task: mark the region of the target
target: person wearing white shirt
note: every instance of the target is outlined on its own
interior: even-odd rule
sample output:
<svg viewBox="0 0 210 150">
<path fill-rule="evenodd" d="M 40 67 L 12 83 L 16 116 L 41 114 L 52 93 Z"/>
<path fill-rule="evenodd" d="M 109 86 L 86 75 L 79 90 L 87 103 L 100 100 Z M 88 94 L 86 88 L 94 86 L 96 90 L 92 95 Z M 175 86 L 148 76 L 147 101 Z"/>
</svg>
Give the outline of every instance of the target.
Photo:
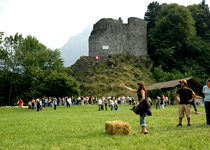
<svg viewBox="0 0 210 150">
<path fill-rule="evenodd" d="M 202 92 L 204 96 L 204 100 L 206 115 L 206 122 L 209 127 L 210 125 L 210 77 L 208 80 L 207 78 L 206 84 L 203 88 Z"/>
<path fill-rule="evenodd" d="M 118 103 L 117 99 L 115 99 L 114 102 L 114 107 L 116 111 L 118 108 L 117 102 Z"/>
<path fill-rule="evenodd" d="M 77 99 L 78 105 L 81 105 L 81 98 L 80 95 Z"/>
<path fill-rule="evenodd" d="M 126 97 L 124 96 L 122 96 L 122 104 L 125 104 L 126 102 Z"/>
<path fill-rule="evenodd" d="M 67 97 L 67 107 L 70 107 L 71 105 L 71 98 L 69 97 Z"/>
<path fill-rule="evenodd" d="M 165 107 L 169 106 L 168 105 L 168 97 L 166 95 L 165 100 Z"/>
<path fill-rule="evenodd" d="M 100 96 L 98 100 L 99 111 L 101 111 L 102 100 Z"/>
</svg>

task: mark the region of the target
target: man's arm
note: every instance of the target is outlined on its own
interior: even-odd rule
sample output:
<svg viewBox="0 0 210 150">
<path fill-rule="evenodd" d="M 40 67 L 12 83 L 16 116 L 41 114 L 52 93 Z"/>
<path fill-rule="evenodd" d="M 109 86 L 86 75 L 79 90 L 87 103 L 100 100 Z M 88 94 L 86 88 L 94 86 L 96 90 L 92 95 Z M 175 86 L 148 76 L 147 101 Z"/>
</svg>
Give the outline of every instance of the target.
<svg viewBox="0 0 210 150">
<path fill-rule="evenodd" d="M 178 103 L 179 105 L 180 103 L 180 99 L 179 101 L 177 97 L 178 93 L 174 93 L 176 94 L 174 96 Z"/>
<path fill-rule="evenodd" d="M 197 96 L 195 94 L 192 90 L 192 99 L 189 100 L 190 103 L 192 103 L 194 98 Z"/>
</svg>

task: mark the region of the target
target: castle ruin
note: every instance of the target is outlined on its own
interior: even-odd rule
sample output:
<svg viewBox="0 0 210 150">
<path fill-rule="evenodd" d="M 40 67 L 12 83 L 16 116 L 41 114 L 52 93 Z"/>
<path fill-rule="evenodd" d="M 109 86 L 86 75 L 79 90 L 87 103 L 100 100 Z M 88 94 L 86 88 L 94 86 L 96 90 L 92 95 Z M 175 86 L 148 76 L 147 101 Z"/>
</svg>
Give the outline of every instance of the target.
<svg viewBox="0 0 210 150">
<path fill-rule="evenodd" d="M 77 62 L 70 67 L 73 71 L 72 75 L 75 76 L 83 72 L 88 69 L 89 66 L 93 66 L 99 63 L 101 63 L 105 62 L 108 58 L 110 56 L 117 54 L 127 54 L 134 55 L 138 57 L 142 57 L 148 54 L 147 49 L 147 25 L 146 21 L 143 20 L 138 18 L 130 17 L 127 24 L 124 24 L 122 20 L 119 17 L 119 20 L 115 20 L 110 18 L 108 19 L 100 19 L 94 26 L 90 36 L 89 37 L 89 56 L 85 56 L 80 58 Z M 95 59 L 95 56 L 99 56 L 98 60 Z"/>
<path fill-rule="evenodd" d="M 128 53 L 132 55 L 138 56 L 147 55 L 147 25 L 146 21 L 143 20 L 138 18 L 130 17 L 127 24 L 124 24 L 121 18 L 118 19 L 120 20 L 115 20 L 110 18 L 108 19 L 101 19 L 95 24 L 94 25 L 93 29 L 89 38 L 89 57 L 99 56 L 102 57 L 106 57 L 110 55 Z"/>
</svg>

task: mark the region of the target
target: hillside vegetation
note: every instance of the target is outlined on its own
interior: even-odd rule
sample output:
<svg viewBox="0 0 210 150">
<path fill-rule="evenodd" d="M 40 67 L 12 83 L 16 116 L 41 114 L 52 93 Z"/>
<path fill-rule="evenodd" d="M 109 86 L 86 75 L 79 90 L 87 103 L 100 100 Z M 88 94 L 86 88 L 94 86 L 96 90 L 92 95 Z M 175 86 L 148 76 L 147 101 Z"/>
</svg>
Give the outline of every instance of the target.
<svg viewBox="0 0 210 150">
<path fill-rule="evenodd" d="M 91 67 L 87 70 L 75 78 L 79 81 L 80 84 L 81 94 L 85 96 L 85 95 L 96 96 L 103 95 L 101 96 L 115 95 L 113 96 L 124 95 L 130 95 L 132 94 L 128 92 L 119 86 L 120 83 L 124 83 L 128 86 L 135 88 L 138 81 L 144 81 L 146 85 L 151 85 L 154 81 L 153 77 L 152 79 L 152 74 L 148 68 L 151 68 L 152 64 L 151 60 L 147 57 L 138 57 L 125 54 L 121 55 L 116 55 L 112 56 L 105 62 Z"/>
</svg>

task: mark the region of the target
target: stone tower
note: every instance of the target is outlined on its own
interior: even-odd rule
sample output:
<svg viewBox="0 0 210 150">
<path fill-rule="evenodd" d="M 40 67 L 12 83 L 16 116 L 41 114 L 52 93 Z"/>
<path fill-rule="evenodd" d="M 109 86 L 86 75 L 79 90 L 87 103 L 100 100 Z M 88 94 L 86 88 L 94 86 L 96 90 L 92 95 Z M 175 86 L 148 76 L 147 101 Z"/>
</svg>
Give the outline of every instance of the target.
<svg viewBox="0 0 210 150">
<path fill-rule="evenodd" d="M 120 17 L 119 20 L 109 19 L 103 19 L 99 20 L 96 24 L 95 23 L 93 29 L 89 38 L 89 56 L 92 57 L 97 56 L 106 57 L 110 55 L 128 53 L 137 56 L 147 55 L 148 54 L 147 49 L 147 26 L 146 21 L 143 20 L 138 18 L 130 17 L 132 18 L 128 18 L 128 22 L 127 24 L 123 24 L 123 22 Z"/>
</svg>

